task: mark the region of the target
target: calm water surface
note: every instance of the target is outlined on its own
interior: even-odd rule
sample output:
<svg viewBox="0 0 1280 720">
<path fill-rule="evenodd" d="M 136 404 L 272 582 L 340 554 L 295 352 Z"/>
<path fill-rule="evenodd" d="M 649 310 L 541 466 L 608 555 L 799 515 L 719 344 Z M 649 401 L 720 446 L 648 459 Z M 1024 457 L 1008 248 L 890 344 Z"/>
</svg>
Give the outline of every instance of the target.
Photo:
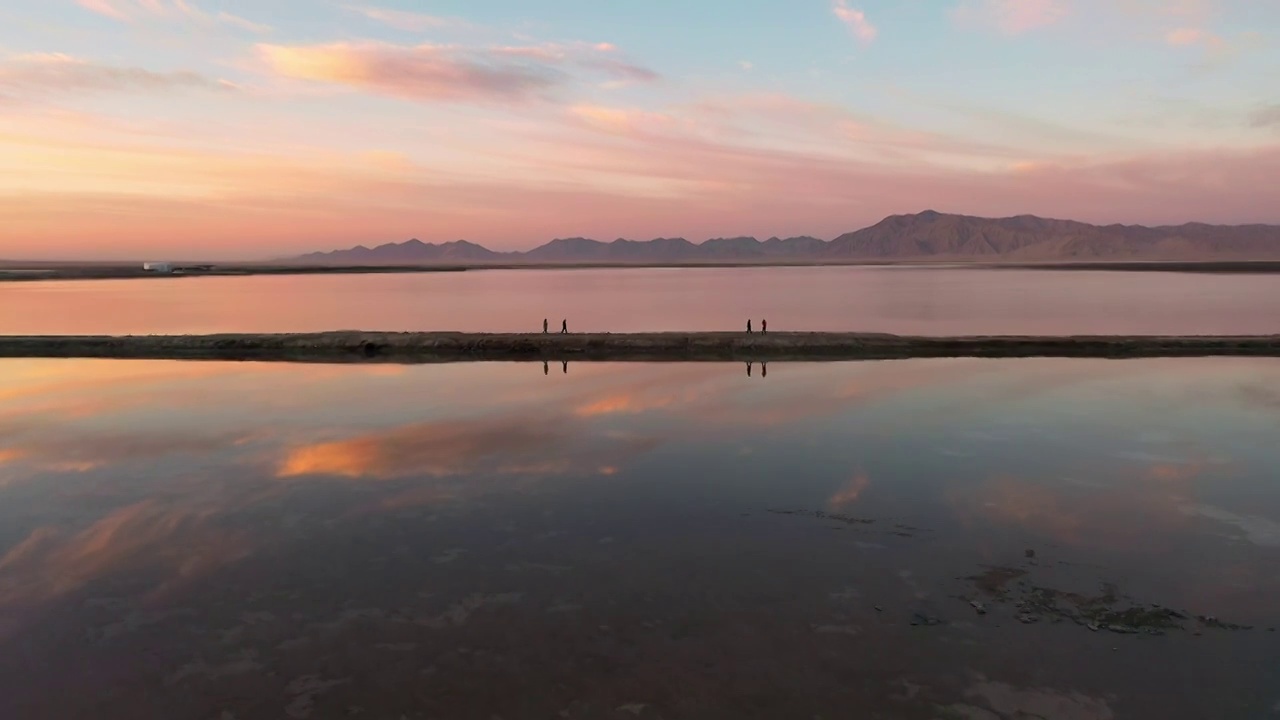
<svg viewBox="0 0 1280 720">
<path fill-rule="evenodd" d="M 1280 334 L 1280 275 L 1223 275 L 1180 273 L 997 270 L 894 267 L 825 267 L 807 268 L 639 269 L 486 271 L 439 274 L 157 279 L 116 281 L 0 283 L 0 334 L 86 334 L 322 331 L 344 329 L 379 330 L 540 331 L 543 318 L 568 319 L 573 331 L 739 330 L 748 318 L 766 318 L 776 330 L 834 330 L 936 335 L 979 334 Z"/>
<path fill-rule="evenodd" d="M 1280 485 L 1280 361 L 1208 359 L 1157 361 L 921 361 L 812 365 L 619 365 L 312 366 L 112 361 L 0 361 L 0 717 L 28 719 L 531 718 L 1267 718 L 1280 711 Z"/>
</svg>

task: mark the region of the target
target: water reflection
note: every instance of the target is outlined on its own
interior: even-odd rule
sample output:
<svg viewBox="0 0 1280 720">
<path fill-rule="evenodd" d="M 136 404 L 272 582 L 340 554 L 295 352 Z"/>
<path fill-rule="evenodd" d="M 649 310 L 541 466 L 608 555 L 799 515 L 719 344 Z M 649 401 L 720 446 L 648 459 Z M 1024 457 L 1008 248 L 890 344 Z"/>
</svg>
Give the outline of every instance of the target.
<svg viewBox="0 0 1280 720">
<path fill-rule="evenodd" d="M 536 365 L 352 366 L 80 361 L 0 362 L 0 645 L 24 650 L 0 654 L 0 717 L 328 717 L 360 709 L 374 717 L 608 716 L 631 704 L 654 717 L 702 717 L 708 708 L 741 707 L 740 716 L 837 716 L 851 704 L 888 716 L 1019 716 L 1057 706 L 1115 716 L 1259 717 L 1278 678 L 1275 598 L 1280 592 L 1280 493 L 1272 483 L 1279 413 L 1267 390 L 1280 385 L 1280 364 L 1271 359 L 1152 361 L 933 361 L 792 365 L 769 382 L 743 382 L 741 365 L 579 365 L 566 383 L 536 381 Z M 1197 676 L 1195 687 L 1169 695 L 1170 668 Z"/>
<path fill-rule="evenodd" d="M 1271 275 L 1029 271 L 902 267 L 755 268 L 529 270 L 400 275 L 211 278 L 70 282 L 0 283 L 0 332 L 11 334 L 121 334 L 234 332 L 302 332 L 356 328 L 364 330 L 450 330 L 480 332 L 537 332 L 536 320 L 512 309 L 528 306 L 532 299 L 559 318 L 575 317 L 574 332 L 743 331 L 743 316 L 776 318 L 792 331 L 845 330 L 934 335 L 977 334 L 1263 334 L 1280 332 L 1280 286 Z M 566 318 L 558 331 L 568 332 Z"/>
</svg>

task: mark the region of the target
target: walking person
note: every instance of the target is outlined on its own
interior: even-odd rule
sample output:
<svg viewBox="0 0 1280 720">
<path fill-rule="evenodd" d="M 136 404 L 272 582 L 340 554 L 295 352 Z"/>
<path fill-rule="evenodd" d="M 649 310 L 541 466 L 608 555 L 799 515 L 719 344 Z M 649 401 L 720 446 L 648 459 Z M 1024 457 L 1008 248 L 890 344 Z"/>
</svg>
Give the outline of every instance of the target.
<svg viewBox="0 0 1280 720">
<path fill-rule="evenodd" d="M 567 319 L 563 320 L 562 321 L 561 334 L 568 334 L 567 325 Z"/>
<path fill-rule="evenodd" d="M 549 332 L 549 326 L 548 319 L 544 318 L 543 325 L 543 333 L 546 334 Z"/>
<path fill-rule="evenodd" d="M 751 334 L 752 332 L 752 324 L 750 319 L 748 319 L 746 329 L 747 334 Z"/>
<path fill-rule="evenodd" d="M 767 334 L 767 319 L 762 319 L 761 324 L 761 334 Z"/>
</svg>

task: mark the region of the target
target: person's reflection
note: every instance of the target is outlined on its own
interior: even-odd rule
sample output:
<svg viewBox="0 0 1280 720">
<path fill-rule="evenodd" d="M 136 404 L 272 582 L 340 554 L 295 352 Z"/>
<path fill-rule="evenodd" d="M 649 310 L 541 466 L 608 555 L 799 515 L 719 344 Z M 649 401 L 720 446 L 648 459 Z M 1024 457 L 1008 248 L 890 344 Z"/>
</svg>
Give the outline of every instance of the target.
<svg viewBox="0 0 1280 720">
<path fill-rule="evenodd" d="M 567 359 L 566 361 L 562 361 L 562 370 L 563 374 L 567 374 L 567 370 L 568 366 Z"/>
<path fill-rule="evenodd" d="M 546 361 L 543 362 L 544 376 L 549 374 L 549 363 Z"/>
<path fill-rule="evenodd" d="M 752 376 L 752 362 L 748 361 L 747 360 L 746 365 L 747 376 L 750 377 Z"/>
<path fill-rule="evenodd" d="M 762 378 L 767 376 L 767 363 L 763 362 L 761 364 L 761 374 Z"/>
</svg>

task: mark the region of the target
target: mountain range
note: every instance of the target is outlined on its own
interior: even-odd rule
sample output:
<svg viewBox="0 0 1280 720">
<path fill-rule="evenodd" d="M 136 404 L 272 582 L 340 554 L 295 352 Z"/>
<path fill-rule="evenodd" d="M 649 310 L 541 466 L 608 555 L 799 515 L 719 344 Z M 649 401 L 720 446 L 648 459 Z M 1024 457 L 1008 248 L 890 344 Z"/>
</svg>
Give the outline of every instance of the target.
<svg viewBox="0 0 1280 720">
<path fill-rule="evenodd" d="M 541 263 L 656 263 L 899 260 L 963 260 L 970 259 L 1024 261 L 1119 260 L 1280 259 L 1280 225 L 1246 225 L 1228 226 L 1191 223 L 1175 226 L 1099 225 L 1025 215 L 995 219 L 926 211 L 921 213 L 891 216 L 874 225 L 827 241 L 812 237 L 772 238 L 762 241 L 752 237 L 716 238 L 697 244 L 682 238 L 661 238 L 645 241 L 619 239 L 608 243 L 580 237 L 556 239 L 525 252 L 497 252 L 464 240 L 435 244 L 417 240 L 303 255 L 292 260 L 320 264 Z"/>
</svg>

